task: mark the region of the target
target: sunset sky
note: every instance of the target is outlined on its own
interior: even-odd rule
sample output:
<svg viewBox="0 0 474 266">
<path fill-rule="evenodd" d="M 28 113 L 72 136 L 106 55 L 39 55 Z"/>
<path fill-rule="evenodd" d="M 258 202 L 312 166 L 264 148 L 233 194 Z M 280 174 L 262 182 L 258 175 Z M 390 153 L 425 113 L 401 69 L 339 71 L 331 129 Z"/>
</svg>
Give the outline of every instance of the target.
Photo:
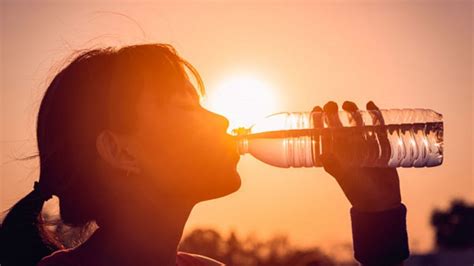
<svg viewBox="0 0 474 266">
<path fill-rule="evenodd" d="M 251 122 L 260 116 L 281 111 L 307 111 L 330 100 L 340 103 L 350 99 L 363 108 L 368 100 L 372 100 L 382 108 L 428 108 L 444 114 L 445 158 L 442 166 L 422 169 L 400 169 L 402 199 L 408 209 L 407 223 L 412 251 L 426 251 L 433 247 L 433 232 L 429 224 L 430 214 L 434 207 L 445 208 L 452 199 L 458 197 L 474 202 L 473 71 L 472 39 L 473 35 L 472 1 L 372 1 L 325 1 L 311 4 L 307 1 L 262 1 L 257 4 L 251 1 L 151 1 L 146 3 L 90 0 L 85 4 L 75 1 L 62 1 L 41 4 L 37 1 L 1 1 L 0 12 L 1 33 L 0 146 L 1 209 L 6 209 L 30 191 L 38 177 L 38 162 L 34 160 L 28 162 L 14 161 L 16 157 L 36 154 L 35 129 L 36 117 L 41 97 L 48 83 L 62 65 L 65 58 L 75 50 L 96 47 L 152 42 L 170 43 L 201 72 L 209 96 L 204 103 L 209 109 L 230 117 L 232 125 Z M 320 246 L 330 251 L 342 244 L 351 242 L 349 204 L 334 179 L 320 168 L 292 169 L 274 168 L 247 155 L 241 158 L 238 168 L 243 183 L 240 191 L 227 197 L 201 203 L 192 212 L 185 231 L 198 227 L 212 227 L 225 232 L 232 229 L 244 234 L 253 233 L 262 238 L 277 234 L 287 234 L 292 243 L 303 246 Z M 233 102 L 249 103 L 238 109 Z"/>
</svg>

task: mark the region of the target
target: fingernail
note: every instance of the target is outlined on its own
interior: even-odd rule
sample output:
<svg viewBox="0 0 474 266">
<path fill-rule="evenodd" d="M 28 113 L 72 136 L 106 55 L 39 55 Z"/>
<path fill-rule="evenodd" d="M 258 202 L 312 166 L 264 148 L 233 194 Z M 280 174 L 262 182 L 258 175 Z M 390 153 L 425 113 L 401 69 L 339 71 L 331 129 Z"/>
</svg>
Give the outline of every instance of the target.
<svg viewBox="0 0 474 266">
<path fill-rule="evenodd" d="M 372 102 L 374 101 L 369 101 L 366 106 L 367 106 L 367 109 L 370 110 L 376 110 L 379 108 Z"/>
<path fill-rule="evenodd" d="M 352 111 L 352 112 L 357 110 L 357 107 L 355 103 L 349 101 L 345 101 L 342 106 L 343 109 L 347 111 Z"/>
<path fill-rule="evenodd" d="M 324 105 L 323 110 L 328 113 L 333 113 L 338 112 L 338 107 L 337 103 L 333 102 L 334 101 L 330 101 Z"/>
</svg>

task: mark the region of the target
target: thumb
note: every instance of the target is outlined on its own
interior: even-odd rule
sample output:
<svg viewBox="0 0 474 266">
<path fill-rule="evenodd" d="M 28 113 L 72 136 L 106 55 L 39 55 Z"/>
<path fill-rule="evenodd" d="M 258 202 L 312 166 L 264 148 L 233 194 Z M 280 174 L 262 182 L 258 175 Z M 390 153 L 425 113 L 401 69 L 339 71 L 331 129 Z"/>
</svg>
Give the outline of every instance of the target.
<svg viewBox="0 0 474 266">
<path fill-rule="evenodd" d="M 342 176 L 343 172 L 343 168 L 341 166 L 340 162 L 334 155 L 330 153 L 325 153 L 327 154 L 322 154 L 321 157 L 320 156 L 325 171 L 337 179 Z"/>
</svg>

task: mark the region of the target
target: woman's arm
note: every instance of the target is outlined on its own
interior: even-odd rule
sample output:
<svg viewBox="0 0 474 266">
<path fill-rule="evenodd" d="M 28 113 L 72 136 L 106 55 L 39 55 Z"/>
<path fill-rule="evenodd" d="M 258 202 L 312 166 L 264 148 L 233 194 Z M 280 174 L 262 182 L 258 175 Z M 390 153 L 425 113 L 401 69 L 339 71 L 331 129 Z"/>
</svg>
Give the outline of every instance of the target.
<svg viewBox="0 0 474 266">
<path fill-rule="evenodd" d="M 344 154 L 352 154 L 351 149 L 358 149 L 354 146 L 358 142 L 354 141 L 349 145 L 345 145 L 344 140 L 340 138 L 339 142 L 333 142 L 334 154 L 328 154 L 323 151 L 322 160 L 324 168 L 328 173 L 334 177 L 342 189 L 345 195 L 352 205 L 351 214 L 355 258 L 364 265 L 403 265 L 403 260 L 409 256 L 408 243 L 406 228 L 406 207 L 401 202 L 401 197 L 398 173 L 395 168 L 381 168 L 351 167 L 344 164 Z M 333 102 L 328 102 L 323 109 L 315 107 L 313 111 L 324 111 L 326 121 L 330 127 L 342 127 L 338 114 L 338 105 Z M 344 102 L 343 109 L 351 113 L 353 125 L 362 125 L 362 119 L 355 104 L 351 102 Z M 384 125 L 383 118 L 374 103 L 369 102 L 366 110 L 370 110 L 374 125 Z M 373 139 L 365 139 L 360 141 L 377 141 L 382 142 L 388 140 L 379 135 L 378 139 L 374 136 L 366 136 Z M 323 147 L 325 141 L 323 136 Z"/>
</svg>

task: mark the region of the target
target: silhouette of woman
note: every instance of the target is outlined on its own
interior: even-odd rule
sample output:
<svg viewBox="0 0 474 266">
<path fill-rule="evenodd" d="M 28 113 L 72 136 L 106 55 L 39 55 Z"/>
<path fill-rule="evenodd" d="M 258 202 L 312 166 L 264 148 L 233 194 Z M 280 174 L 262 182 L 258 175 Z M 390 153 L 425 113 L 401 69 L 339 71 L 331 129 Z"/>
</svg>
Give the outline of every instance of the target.
<svg viewBox="0 0 474 266">
<path fill-rule="evenodd" d="M 228 119 L 202 108 L 199 101 L 205 89 L 197 70 L 179 55 L 170 44 L 146 44 L 116 48 L 96 49 L 82 52 L 57 74 L 47 89 L 40 106 L 37 124 L 37 136 L 40 164 L 40 177 L 33 190 L 13 206 L 3 221 L 1 233 L 1 265 L 89 265 L 223 265 L 217 261 L 204 256 L 176 251 L 184 226 L 193 207 L 199 202 L 224 196 L 237 191 L 242 183 L 235 168 L 239 159 L 232 136 L 226 134 Z M 408 256 L 405 220 L 406 209 L 401 202 L 397 171 L 389 168 L 347 168 L 335 155 L 325 154 L 323 161 L 326 171 L 334 176 L 352 205 L 352 216 L 355 257 L 365 265 L 398 265 Z M 74 248 L 67 249 L 46 229 L 40 214 L 44 203 L 54 195 L 59 198 L 61 221 L 67 225 L 85 227 L 95 221 L 99 227 L 88 240 Z M 330 102 L 323 107 L 330 126 L 337 126 L 337 104 Z M 367 107 L 374 110 L 374 121 L 384 122 L 377 115 L 377 107 L 371 101 Z M 350 111 L 357 108 L 352 102 L 345 102 L 343 108 Z M 193 87 L 189 74 L 193 75 L 199 88 Z M 355 115 L 354 123 L 360 122 Z M 324 111 L 319 106 L 315 110 Z"/>
</svg>

